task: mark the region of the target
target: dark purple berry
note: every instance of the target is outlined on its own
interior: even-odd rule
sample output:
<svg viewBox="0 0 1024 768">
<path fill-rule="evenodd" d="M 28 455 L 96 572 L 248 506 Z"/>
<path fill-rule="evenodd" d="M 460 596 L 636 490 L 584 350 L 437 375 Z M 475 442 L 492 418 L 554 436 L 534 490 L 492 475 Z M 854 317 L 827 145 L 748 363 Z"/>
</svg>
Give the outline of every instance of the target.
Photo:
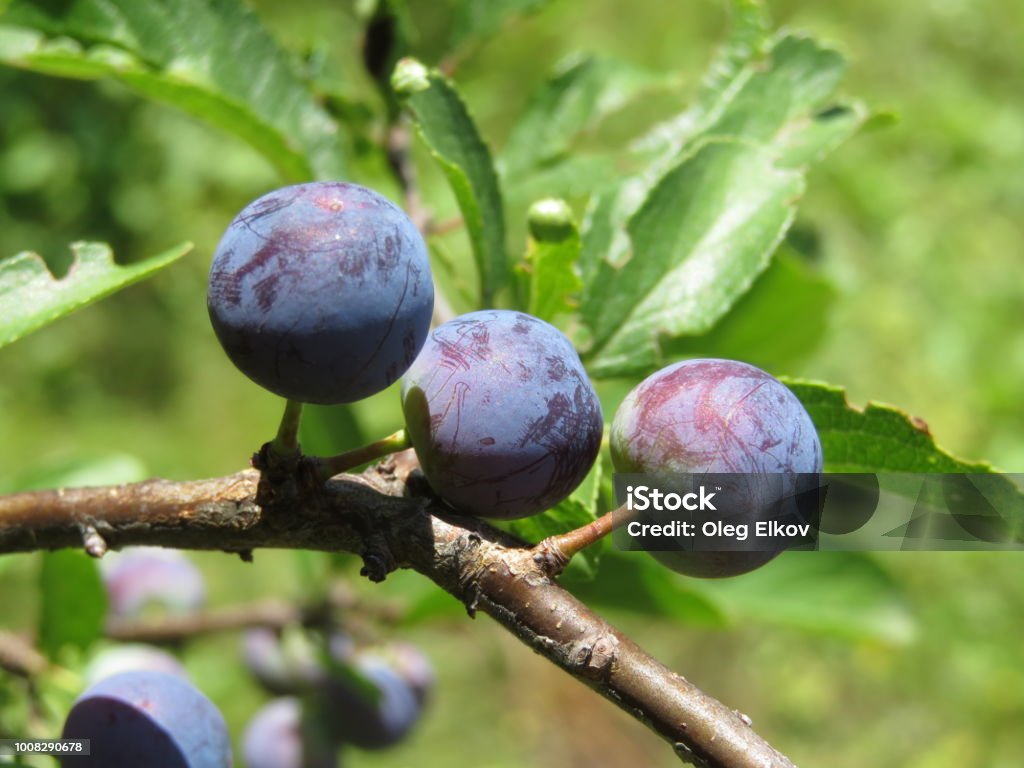
<svg viewBox="0 0 1024 768">
<path fill-rule="evenodd" d="M 254 678 L 269 692 L 278 696 L 296 693 L 300 688 L 294 667 L 284 653 L 280 636 L 272 629 L 259 627 L 248 630 L 242 634 L 241 640 L 243 661 Z"/>
<path fill-rule="evenodd" d="M 344 670 L 334 670 L 317 685 L 311 698 L 312 705 L 322 718 L 327 729 L 340 741 L 368 750 L 383 749 L 393 746 L 405 738 L 420 718 L 422 708 L 412 687 L 389 665 L 380 659 L 369 656 L 359 656 Z"/>
<path fill-rule="evenodd" d="M 105 678 L 127 671 L 149 670 L 167 673 L 187 679 L 187 673 L 177 658 L 170 653 L 154 646 L 142 644 L 125 644 L 104 649 L 91 659 L 83 674 L 88 685 L 96 683 Z"/>
<path fill-rule="evenodd" d="M 149 609 L 156 608 L 174 613 L 187 613 L 201 608 L 206 602 L 205 582 L 197 566 L 180 551 L 155 547 L 133 547 L 120 552 L 109 553 L 101 562 L 101 572 L 108 598 L 108 609 L 112 616 L 129 618 L 138 617 Z"/>
<path fill-rule="evenodd" d="M 869 473 L 851 474 L 833 474 L 828 477 L 827 482 L 821 490 L 821 512 L 818 528 L 823 534 L 842 535 L 852 533 L 865 525 L 877 509 L 881 494 L 877 475 Z"/>
<path fill-rule="evenodd" d="M 305 691 L 309 686 L 322 678 L 324 674 L 323 658 L 310 637 L 303 633 L 281 635 L 275 630 L 260 627 L 248 630 L 242 634 L 242 656 L 246 666 L 254 678 L 270 693 L 277 696 L 295 695 Z M 335 631 L 327 639 L 329 657 L 336 663 L 345 663 L 351 655 L 352 639 L 342 632 Z"/>
<path fill-rule="evenodd" d="M 90 756 L 62 756 L 62 766 L 74 768 L 230 768 L 232 761 L 230 740 L 225 721 L 215 706 L 198 690 L 180 677 L 160 672 L 136 670 L 107 677 L 86 690 L 74 703 L 65 722 L 62 739 L 90 739 Z"/>
<path fill-rule="evenodd" d="M 780 381 L 754 366 L 730 360 L 696 359 L 673 364 L 653 374 L 631 391 L 618 409 L 611 428 L 611 455 L 616 470 L 623 473 L 682 474 L 718 473 L 750 476 L 747 489 L 750 514 L 756 516 L 769 506 L 757 497 L 771 485 L 775 499 L 795 497 L 801 491 L 802 475 L 822 472 L 822 449 L 813 423 L 799 400 Z M 685 552 L 652 552 L 657 559 L 682 574 L 705 577 L 733 576 L 753 569 L 773 558 L 782 549 L 766 549 L 761 551 Z M 759 482 L 756 476 L 780 479 L 782 487 L 776 490 L 771 482 Z"/>
<path fill-rule="evenodd" d="M 422 346 L 429 329 L 434 293 L 426 245 L 410 218 L 388 199 L 360 185 L 337 182 L 315 182 L 278 189 L 247 205 L 232 222 L 216 250 L 209 278 L 208 307 L 214 330 L 232 362 L 256 383 L 288 399 L 318 403 L 340 403 L 358 401 L 389 386 L 407 369 Z"/>
<path fill-rule="evenodd" d="M 457 511 L 484 517 L 513 519 L 541 513 L 567 497 L 584 479 L 599 452 L 603 425 L 600 404 L 573 345 L 560 331 L 543 321 L 517 311 L 489 310 L 466 314 L 435 329 L 403 381 L 402 394 L 406 428 L 430 486 Z"/>
<path fill-rule="evenodd" d="M 422 706 L 430 697 L 436 682 L 436 676 L 433 665 L 425 654 L 416 645 L 406 642 L 395 642 L 365 650 L 360 655 L 376 659 L 389 666 L 411 687 L 418 701 Z"/>
<path fill-rule="evenodd" d="M 242 754 L 247 768 L 337 768 L 337 745 L 316 732 L 316 725 L 303 718 L 303 706 L 297 698 L 286 697 L 272 700 L 257 712 L 249 722 L 242 736 Z"/>
</svg>

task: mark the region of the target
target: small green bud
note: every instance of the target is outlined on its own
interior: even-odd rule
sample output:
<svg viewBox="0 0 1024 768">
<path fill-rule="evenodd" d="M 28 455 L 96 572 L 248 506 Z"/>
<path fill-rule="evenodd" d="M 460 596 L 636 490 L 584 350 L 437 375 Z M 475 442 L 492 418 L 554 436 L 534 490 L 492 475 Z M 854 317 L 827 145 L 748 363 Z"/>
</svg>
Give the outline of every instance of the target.
<svg viewBox="0 0 1024 768">
<path fill-rule="evenodd" d="M 396 93 L 403 96 L 408 96 L 426 90 L 430 87 L 429 78 L 429 72 L 426 66 L 414 58 L 407 57 L 398 61 L 391 78 L 391 84 Z"/>
<path fill-rule="evenodd" d="M 537 201 L 532 204 L 528 212 L 528 223 L 530 234 L 535 240 L 554 242 L 563 240 L 571 235 L 575 228 L 571 208 L 564 200 L 556 198 L 546 198 Z"/>
</svg>

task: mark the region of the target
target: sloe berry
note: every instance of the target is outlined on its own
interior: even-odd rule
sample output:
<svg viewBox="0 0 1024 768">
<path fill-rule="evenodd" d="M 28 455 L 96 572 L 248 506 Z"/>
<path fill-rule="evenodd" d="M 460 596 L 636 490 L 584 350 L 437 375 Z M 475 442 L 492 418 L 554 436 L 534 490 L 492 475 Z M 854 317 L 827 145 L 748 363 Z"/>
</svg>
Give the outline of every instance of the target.
<svg viewBox="0 0 1024 768">
<path fill-rule="evenodd" d="M 90 756 L 62 756 L 62 766 L 69 768 L 140 768 L 229 768 L 232 764 L 230 739 L 225 721 L 213 703 L 197 689 L 181 677 L 151 670 L 134 670 L 120 673 L 103 679 L 85 691 L 74 703 L 65 722 L 62 739 L 90 739 Z"/>
<path fill-rule="evenodd" d="M 185 670 L 177 658 L 168 652 L 153 646 L 142 644 L 125 644 L 104 649 L 92 658 L 83 673 L 88 686 L 106 678 L 122 672 L 138 670 L 153 670 L 179 676 L 188 679 Z"/>
<path fill-rule="evenodd" d="M 424 343 L 431 319 L 434 294 L 426 245 L 413 223 L 399 207 L 377 193 L 353 183 L 314 182 L 277 189 L 247 205 L 232 222 L 216 249 L 209 278 L 208 307 L 214 330 L 230 359 L 243 373 L 268 390 L 292 400 L 326 404 L 358 401 L 386 388 L 405 372 Z"/>
<path fill-rule="evenodd" d="M 533 515 L 550 508 L 568 496 L 588 473 L 600 449 L 603 422 L 600 404 L 573 344 L 558 330 L 542 320 L 520 312 L 490 309 L 463 315 L 435 329 L 403 381 L 402 394 L 406 428 L 431 488 L 458 511 L 484 517 L 511 519 Z"/>
<path fill-rule="evenodd" d="M 283 697 L 271 701 L 262 707 L 249 722 L 242 736 L 242 754 L 247 768 L 337 768 L 337 746 L 315 732 L 313 724 L 304 720 L 301 701 L 297 698 Z"/>
<path fill-rule="evenodd" d="M 100 561 L 101 573 L 108 597 L 108 610 L 112 616 L 128 618 L 137 617 L 154 607 L 174 613 L 187 613 L 201 608 L 206 603 L 206 589 L 203 577 L 197 566 L 182 553 L 176 550 L 153 547 L 132 547 L 119 552 L 111 552 Z"/>
<path fill-rule="evenodd" d="M 346 674 L 335 671 L 326 674 L 314 690 L 310 700 L 315 711 L 325 718 L 324 723 L 334 737 L 340 741 L 368 750 L 383 749 L 393 746 L 405 738 L 420 718 L 422 707 L 411 685 L 381 659 L 370 656 L 357 656 L 349 666 Z"/>
<path fill-rule="evenodd" d="M 776 378 L 749 364 L 720 359 L 693 359 L 671 365 L 649 376 L 628 394 L 617 411 L 611 427 L 611 456 L 617 472 L 694 474 L 715 473 L 771 477 L 780 481 L 781 488 L 773 489 L 774 498 L 792 498 L 802 491 L 800 475 L 821 472 L 823 459 L 818 435 L 808 414 L 795 395 Z M 659 561 L 683 574 L 704 577 L 726 577 L 753 570 L 773 558 L 782 549 L 766 549 L 759 551 L 723 551 L 651 552 Z M 766 505 L 756 497 L 771 485 L 751 476 L 748 489 L 751 514 L 757 516 Z"/>
</svg>

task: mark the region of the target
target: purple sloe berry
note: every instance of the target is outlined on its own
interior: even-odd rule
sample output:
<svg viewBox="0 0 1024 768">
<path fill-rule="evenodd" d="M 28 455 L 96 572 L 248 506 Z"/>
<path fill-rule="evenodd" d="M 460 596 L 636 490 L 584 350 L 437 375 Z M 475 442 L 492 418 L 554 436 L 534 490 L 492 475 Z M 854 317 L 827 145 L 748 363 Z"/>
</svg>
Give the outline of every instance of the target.
<svg viewBox="0 0 1024 768">
<path fill-rule="evenodd" d="M 675 363 L 651 375 L 631 391 L 619 407 L 611 426 L 611 455 L 616 471 L 626 473 L 749 475 L 748 502 L 754 516 L 767 506 L 758 496 L 771 486 L 774 499 L 795 497 L 801 490 L 802 476 L 821 472 L 823 460 L 820 441 L 809 415 L 794 394 L 778 380 L 754 366 L 730 360 L 696 359 Z M 721 551 L 651 552 L 661 562 L 680 573 L 702 577 L 727 577 L 753 570 L 773 558 L 781 549 L 766 549 L 758 551 Z M 780 479 L 781 488 L 775 488 L 772 482 L 759 482 L 756 476 Z"/>
<path fill-rule="evenodd" d="M 298 695 L 323 676 L 323 660 L 316 646 L 306 633 L 287 633 L 283 636 L 272 628 L 258 627 L 243 632 L 241 640 L 243 661 L 251 674 L 265 690 L 276 696 Z M 335 662 L 344 663 L 351 654 L 352 641 L 345 633 L 334 630 L 327 639 L 329 657 Z"/>
<path fill-rule="evenodd" d="M 202 608 L 206 601 L 206 589 L 203 577 L 197 566 L 180 551 L 155 547 L 133 547 L 120 552 L 109 553 L 101 562 L 101 573 L 108 597 L 108 608 L 111 616 L 128 618 L 137 617 L 153 606 L 174 613 L 186 613 Z"/>
<path fill-rule="evenodd" d="M 150 645 L 140 644 L 126 644 L 107 648 L 101 651 L 92 658 L 83 673 L 87 685 L 92 685 L 103 679 L 123 672 L 141 670 L 151 670 L 179 676 L 187 679 L 187 672 L 175 656 L 164 650 Z"/>
<path fill-rule="evenodd" d="M 369 750 L 384 749 L 393 746 L 406 737 L 420 718 L 422 708 L 411 685 L 383 660 L 369 655 L 357 656 L 342 670 L 334 670 L 324 676 L 314 690 L 311 700 L 315 709 L 324 720 L 324 725 L 339 741 Z"/>
<path fill-rule="evenodd" d="M 600 449 L 603 422 L 600 404 L 573 344 L 556 328 L 537 318 L 515 311 L 487 310 L 461 316 L 433 330 L 422 351 L 403 380 L 402 395 L 406 428 L 427 480 L 435 491 L 457 511 L 482 517 L 513 519 L 541 513 L 567 497 L 587 475 Z"/>
<path fill-rule="evenodd" d="M 323 735 L 316 732 L 318 725 L 303 717 L 303 706 L 299 699 L 291 697 L 276 698 L 266 704 L 251 718 L 242 735 L 242 754 L 247 768 L 337 768 L 337 745 Z"/>
<path fill-rule="evenodd" d="M 190 683 L 177 676 L 150 670 L 134 670 L 106 677 L 88 689 L 75 701 L 65 721 L 62 739 L 90 739 L 90 754 L 86 756 L 62 756 L 62 766 L 70 768 L 230 768 L 232 764 L 231 745 L 226 723 L 215 705 Z"/>
<path fill-rule="evenodd" d="M 229 358 L 248 377 L 270 391 L 292 400 L 328 404 L 358 401 L 388 387 L 409 367 L 425 341 L 432 314 L 434 293 L 426 245 L 412 221 L 399 207 L 377 193 L 359 185 L 339 182 L 314 182 L 277 189 L 247 205 L 232 222 L 216 249 L 209 278 L 208 307 L 212 325 Z"/>
<path fill-rule="evenodd" d="M 245 665 L 254 678 L 271 694 L 281 696 L 296 693 L 300 687 L 293 666 L 283 650 L 281 639 L 277 632 L 269 628 L 257 627 L 246 631 L 241 635 L 242 657 Z"/>
<path fill-rule="evenodd" d="M 365 650 L 362 655 L 379 659 L 394 670 L 412 689 L 419 703 L 423 706 L 430 697 L 436 682 L 436 674 L 432 663 L 420 648 L 410 642 L 393 642 L 380 646 Z"/>
</svg>

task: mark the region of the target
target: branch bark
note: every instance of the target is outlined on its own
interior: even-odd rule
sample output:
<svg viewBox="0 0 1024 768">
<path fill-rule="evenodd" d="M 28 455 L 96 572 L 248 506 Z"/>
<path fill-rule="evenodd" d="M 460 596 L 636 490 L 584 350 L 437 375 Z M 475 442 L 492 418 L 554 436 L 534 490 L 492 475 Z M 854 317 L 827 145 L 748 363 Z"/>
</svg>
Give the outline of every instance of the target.
<svg viewBox="0 0 1024 768">
<path fill-rule="evenodd" d="M 48 666 L 48 661 L 27 639 L 19 635 L 5 631 L 0 631 L 0 669 L 16 675 L 30 679 L 44 671 Z"/>
<path fill-rule="evenodd" d="M 793 768 L 793 764 L 753 731 L 748 720 L 674 673 L 557 584 L 537 550 L 477 519 L 456 516 L 430 494 L 411 451 L 405 451 L 358 475 L 341 475 L 322 485 L 310 465 L 300 463 L 294 472 L 275 474 L 272 482 L 254 469 L 219 478 L 188 482 L 151 481 L 125 486 L 32 492 L 0 498 L 0 553 L 91 546 L 91 552 L 137 544 L 246 553 L 258 547 L 293 548 L 355 553 L 363 557 L 363 573 L 377 582 L 396 568 L 413 568 L 462 601 L 472 617 L 479 610 L 489 615 L 533 649 L 647 725 L 670 743 L 683 760 L 711 768 Z M 106 544 L 97 550 L 96 536 Z"/>
<path fill-rule="evenodd" d="M 290 626 L 329 628 L 341 626 L 349 633 L 364 630 L 361 622 L 354 622 L 351 616 L 353 612 L 380 623 L 394 624 L 400 621 L 403 614 L 398 606 L 388 603 L 366 603 L 340 582 L 333 583 L 324 598 L 305 605 L 274 599 L 268 599 L 182 614 L 172 614 L 155 617 L 131 618 L 114 617 L 107 621 L 104 631 L 106 637 L 121 642 L 132 642 L 156 644 L 176 644 L 205 635 L 256 628 L 283 629 Z M 0 666 L 2 666 L 3 634 L 0 632 Z"/>
</svg>

